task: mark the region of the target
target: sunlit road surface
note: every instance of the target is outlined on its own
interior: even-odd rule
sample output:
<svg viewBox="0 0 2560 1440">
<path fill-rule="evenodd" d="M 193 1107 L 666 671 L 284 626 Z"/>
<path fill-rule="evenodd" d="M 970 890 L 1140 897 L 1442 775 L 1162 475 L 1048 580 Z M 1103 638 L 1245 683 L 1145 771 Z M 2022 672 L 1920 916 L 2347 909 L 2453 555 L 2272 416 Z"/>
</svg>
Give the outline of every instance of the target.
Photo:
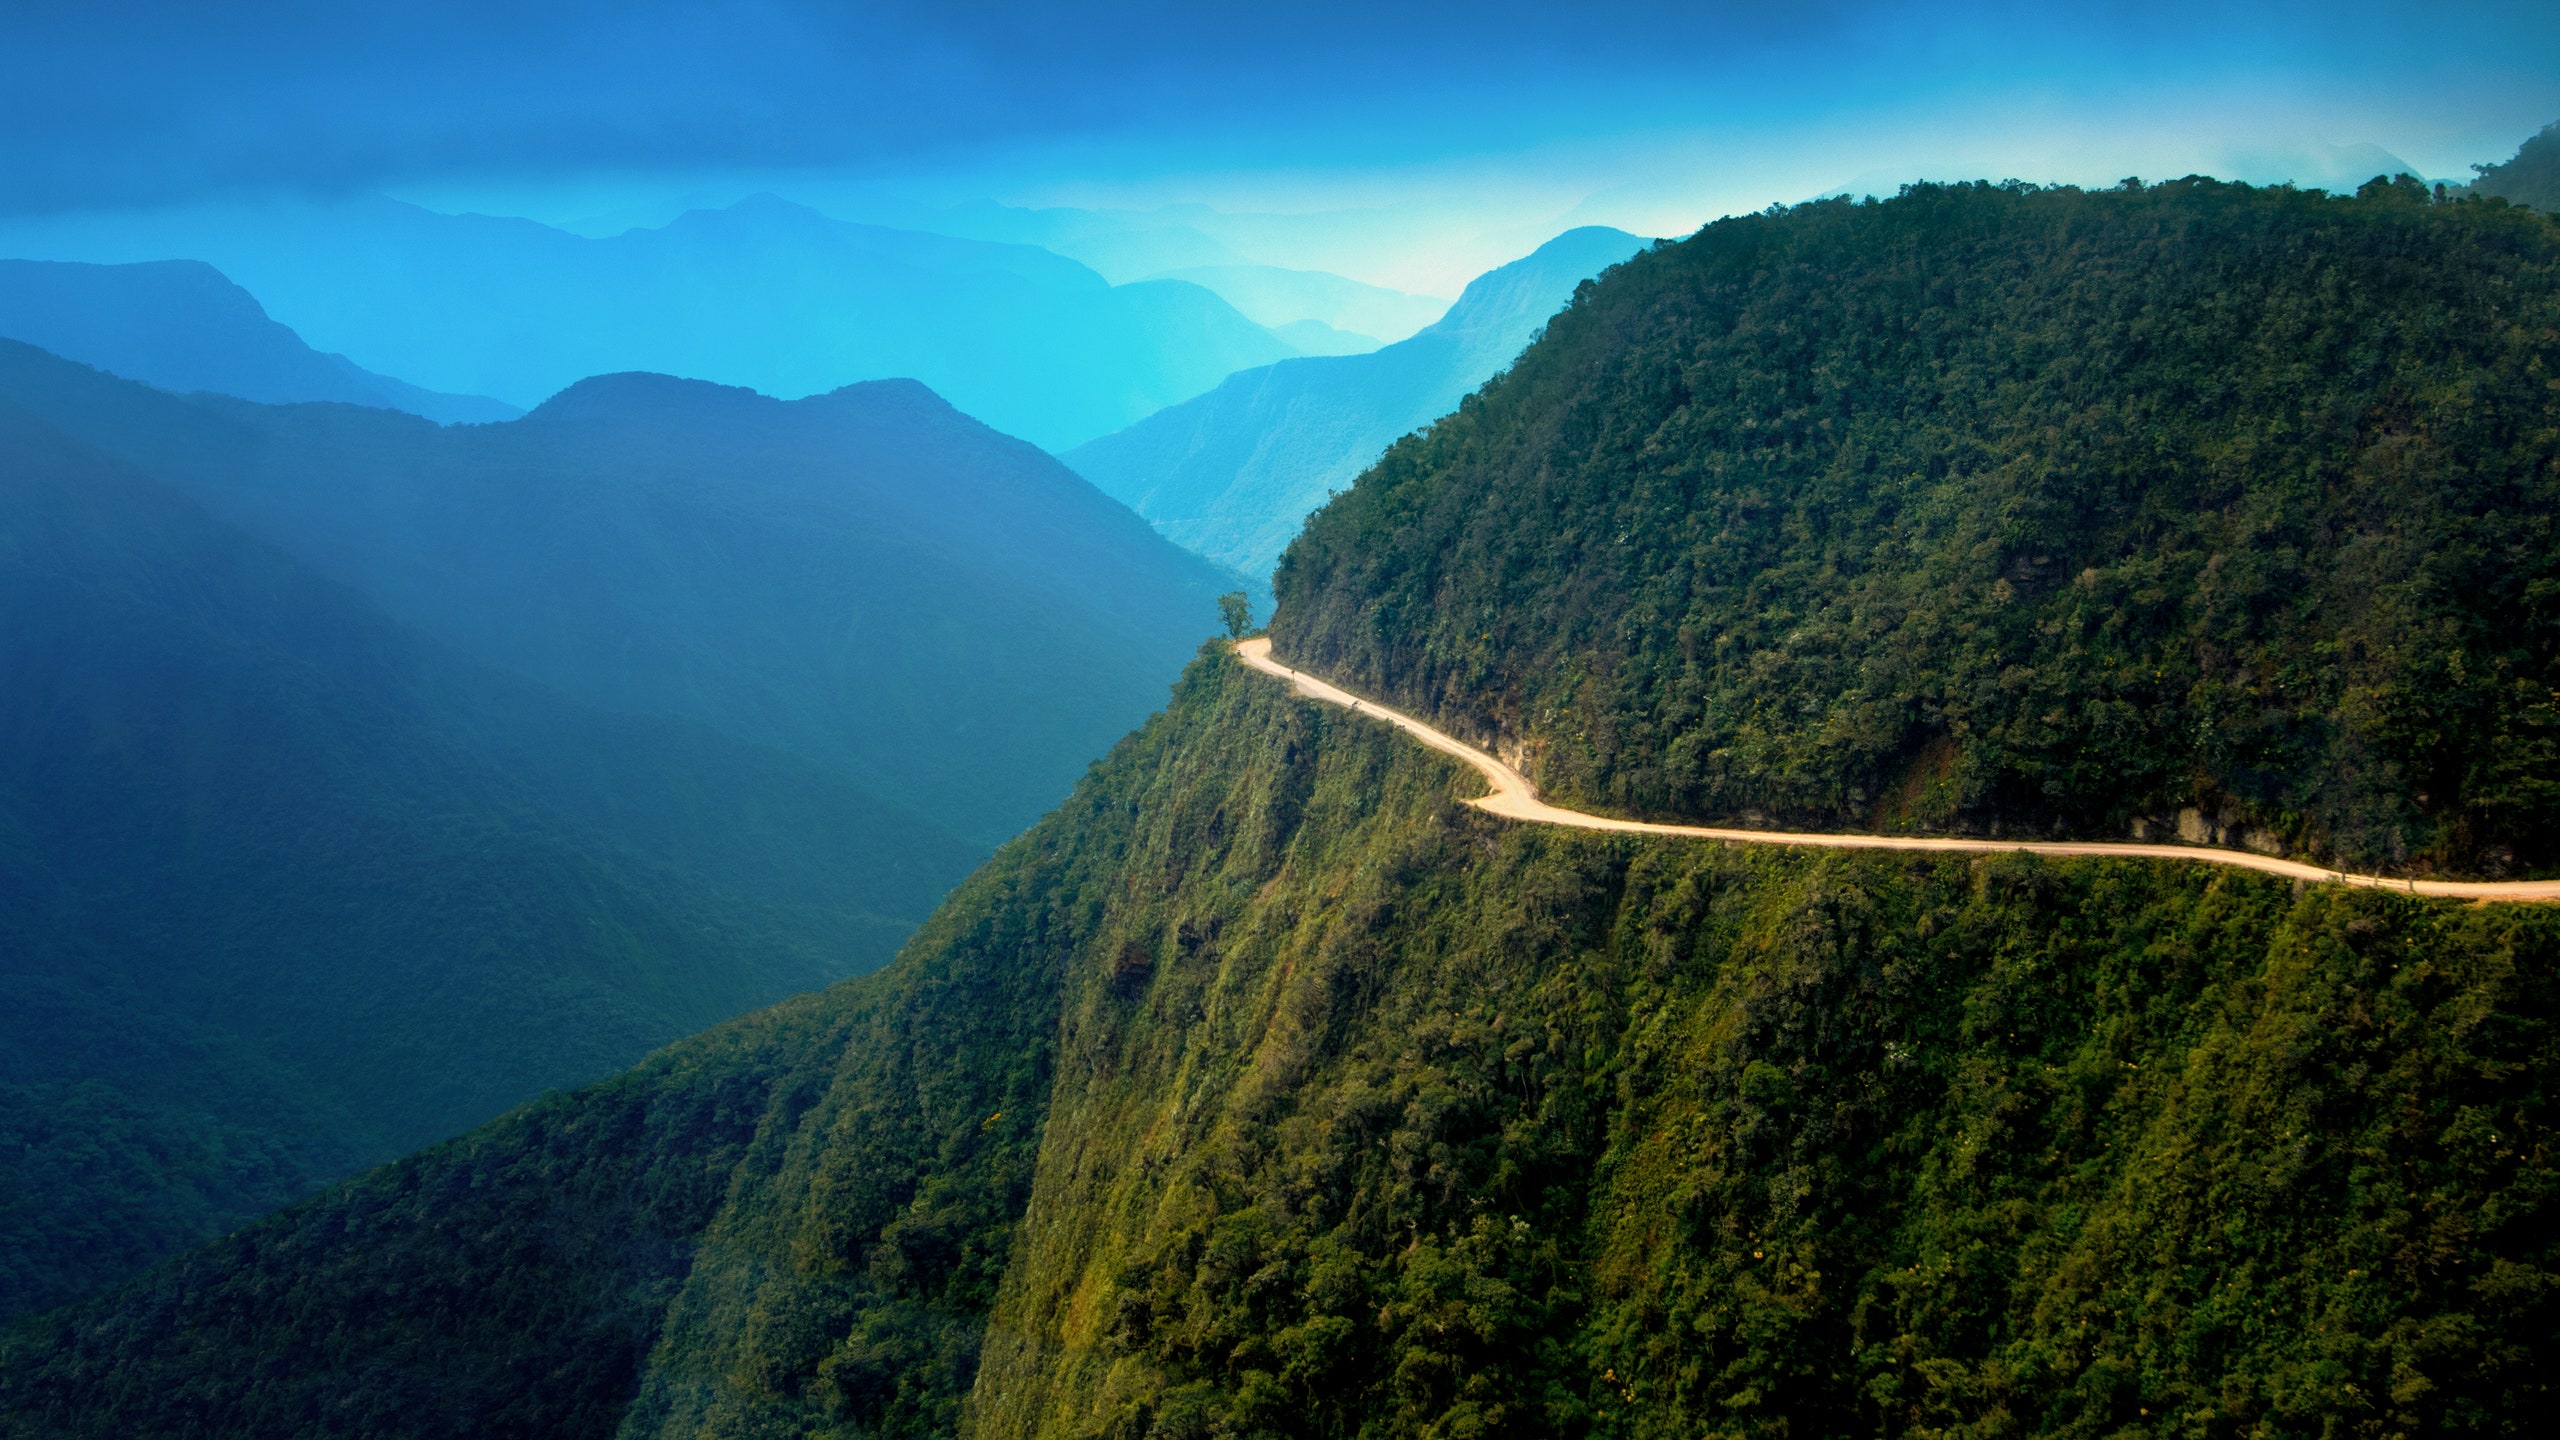
<svg viewBox="0 0 2560 1440">
<path fill-rule="evenodd" d="M 2497 882 L 2410 880 L 2346 873 L 2253 852 L 2191 846 L 2127 842 L 2025 841 L 1790 832 L 1631 821 L 1560 808 L 1541 800 L 1527 778 L 1489 753 L 1458 740 L 1408 714 L 1352 694 L 1273 659 L 1267 636 L 1237 641 L 1235 651 L 1247 666 L 1291 682 L 1297 694 L 1344 707 L 1407 731 L 1428 746 L 1467 762 L 1493 786 L 1492 794 L 1466 802 L 1491 814 L 1516 820 L 1590 830 L 1818 848 L 1968 853 L 2023 852 L 2049 855 L 2178 860 L 2224 865 L 2307 881 L 2365 886 L 2421 895 L 2488 901 L 2560 901 L 2560 880 Z"/>
</svg>

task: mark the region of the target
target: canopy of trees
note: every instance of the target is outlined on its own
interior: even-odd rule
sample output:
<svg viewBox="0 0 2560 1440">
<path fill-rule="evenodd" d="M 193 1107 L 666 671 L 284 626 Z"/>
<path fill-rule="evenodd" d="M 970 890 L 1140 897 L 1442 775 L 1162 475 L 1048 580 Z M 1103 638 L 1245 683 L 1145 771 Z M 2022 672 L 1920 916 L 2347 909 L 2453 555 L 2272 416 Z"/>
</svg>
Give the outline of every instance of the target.
<svg viewBox="0 0 2560 1440">
<path fill-rule="evenodd" d="M 1310 526 L 1278 571 L 1273 632 L 1279 652 L 1523 753 L 1535 780 L 1581 803 L 1628 813 L 1837 827 L 2122 836 L 2141 829 L 2305 853 L 2356 866 L 2505 875 L 2560 863 L 2560 225 L 2495 201 L 2434 202 L 2415 182 L 2373 183 L 2353 199 L 2193 180 L 2095 193 L 1989 185 L 1915 187 L 1885 203 L 1827 202 L 1725 221 L 1634 259 L 1585 290 L 1514 367 L 1430 431 L 1402 442 Z"/>
</svg>

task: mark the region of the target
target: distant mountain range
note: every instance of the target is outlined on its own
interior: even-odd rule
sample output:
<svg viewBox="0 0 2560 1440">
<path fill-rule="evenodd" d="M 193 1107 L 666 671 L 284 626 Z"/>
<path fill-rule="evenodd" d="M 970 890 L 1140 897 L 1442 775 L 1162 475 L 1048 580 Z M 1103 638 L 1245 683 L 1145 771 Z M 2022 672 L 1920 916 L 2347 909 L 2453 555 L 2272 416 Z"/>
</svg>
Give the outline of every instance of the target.
<svg viewBox="0 0 2560 1440">
<path fill-rule="evenodd" d="M 1447 310 L 1448 301 L 1357 281 L 1329 271 L 1254 262 L 1229 243 L 1198 228 L 1234 221 L 1202 206 L 1172 206 L 1156 212 L 1098 211 L 1059 207 L 1031 209 L 982 203 L 938 211 L 908 211 L 901 214 L 926 229 L 986 240 L 1036 245 L 1079 261 L 1117 283 L 1154 279 L 1180 279 L 1214 290 L 1253 321 L 1276 330 L 1313 319 L 1331 328 L 1390 342 L 1406 338 Z"/>
<path fill-rule="evenodd" d="M 292 330 L 270 318 L 255 297 L 201 261 L 179 260 L 113 265 L 0 259 L 0 338 L 15 339 L 118 375 L 174 391 L 209 391 L 267 403 L 334 401 L 402 410 L 444 423 L 482 423 L 515 418 L 521 409 L 483 396 L 438 393 L 364 369 L 342 355 L 314 351 Z"/>
<path fill-rule="evenodd" d="M 545 1090 L 586 1081 L 724 1017 L 882 964 L 982 849 L 813 765 L 682 722 L 607 714 L 468 659 L 12 401 L 0 400 L 0 1145 L 0 1317 L 70 1297 L 268 1210 L 350 1170 L 446 1137 Z M 189 404 L 2 343 L 12 393 L 52 380 L 45 408 L 123 427 Z M 256 441 L 250 427 L 209 415 L 193 439 Z"/>
<path fill-rule="evenodd" d="M 1391 441 L 1441 415 L 1511 361 L 1582 282 L 1640 249 L 1647 242 L 1617 230 L 1591 226 L 1565 233 L 1523 259 L 1477 278 L 1440 320 L 1408 339 L 1367 355 L 1290 360 L 1231 376 L 1212 391 L 1065 454 L 1069 466 L 1142 514 L 1171 540 L 1257 578 L 1265 577 L 1306 516 L 1378 458 Z"/>
<path fill-rule="evenodd" d="M 1218 265 L 1169 270 L 1156 277 L 1197 283 L 1220 294 L 1249 318 L 1287 335 L 1286 327 L 1312 320 L 1341 332 L 1376 338 L 1372 345 L 1404 339 L 1444 315 L 1449 302 L 1362 283 L 1336 274 L 1259 265 Z"/>
<path fill-rule="evenodd" d="M 1338 328 L 1322 320 L 1307 318 L 1266 326 L 1272 333 L 1302 355 L 1319 356 L 1366 354 L 1380 348 L 1382 342 L 1374 335 Z"/>
<path fill-rule="evenodd" d="M 1555 232 L 1538 221 L 1506 216 L 1487 232 L 1487 214 L 1470 206 L 1451 208 L 1424 201 L 1320 210 L 1224 210 L 1202 203 L 1175 203 L 1144 209 L 1010 206 L 984 201 L 941 208 L 904 204 L 876 193 L 843 195 L 837 202 L 870 219 L 981 239 L 1038 245 L 1083 262 L 1116 283 L 1197 268 L 1246 267 L 1340 276 L 1361 275 L 1382 286 L 1430 275 L 1457 275 L 1446 289 L 1460 288 L 1464 278 L 1498 265 Z M 1417 282 L 1421 293 L 1447 293 L 1438 283 Z"/>
<path fill-rule="evenodd" d="M 1082 264 L 1038 248 L 843 222 L 767 195 L 718 210 L 690 212 L 667 225 L 595 240 L 518 218 L 442 214 L 380 198 L 339 205 L 193 212 L 51 241 L 44 253 L 93 260 L 193 257 L 214 264 L 313 344 L 435 389 L 490 395 L 527 408 L 586 376 L 629 371 L 667 372 L 796 398 L 868 379 L 913 377 L 996 428 L 1056 450 L 1080 443 L 1208 389 L 1229 373 L 1301 353 L 1202 286 L 1167 280 L 1115 286 Z"/>
<path fill-rule="evenodd" d="M 876 382 L 797 402 L 649 374 L 582 381 L 516 422 L 447 428 L 383 408 L 179 396 L 0 340 L 0 1317 L 93 1288 L 359 1167 L 457 1132 L 541 1091 L 590 1079 L 729 1015 L 880 965 L 976 859 L 1057 801 L 1092 760 L 1152 709 L 1207 632 L 1232 576 L 1180 550 L 1038 449 L 967 419 L 914 381 Z"/>
<path fill-rule="evenodd" d="M 1068 256 L 1114 280 L 1127 281 L 1187 268 L 1241 266 L 1254 263 L 1236 249 L 1199 227 L 1214 214 L 1204 206 L 1171 206 L 1153 212 L 1101 211 L 1070 207 L 1023 207 L 980 201 L 938 210 L 913 210 L 901 216 L 936 232 L 1000 242 L 1034 245 Z"/>
<path fill-rule="evenodd" d="M 0 389 L 66 432 L 182 489 L 208 507 L 459 650 L 607 709 L 705 723 L 736 740 L 787 751 L 991 847 L 1055 804 L 1090 760 L 1162 701 L 1163 687 L 1216 624 L 1215 596 L 1238 578 L 1182 551 L 1036 447 L 988 429 L 912 381 L 873 382 L 791 403 L 702 382 L 639 374 L 587 379 L 512 424 L 442 429 L 386 410 L 177 399 L 11 346 L 0 358 Z"/>
<path fill-rule="evenodd" d="M 984 202 L 941 210 L 891 209 L 902 220 L 943 233 L 1042 247 L 1084 263 L 1116 283 L 1172 278 L 1202 285 L 1218 293 L 1249 318 L 1277 332 L 1308 354 L 1357 353 L 1409 337 L 1448 309 L 1447 300 L 1371 284 L 1306 263 L 1277 263 L 1245 252 L 1275 245 L 1284 255 L 1358 254 L 1359 246 L 1337 243 L 1372 229 L 1377 217 L 1323 216 L 1226 215 L 1199 205 L 1175 205 L 1152 211 L 1021 208 Z M 1368 340 L 1355 346 L 1325 332 Z"/>
</svg>

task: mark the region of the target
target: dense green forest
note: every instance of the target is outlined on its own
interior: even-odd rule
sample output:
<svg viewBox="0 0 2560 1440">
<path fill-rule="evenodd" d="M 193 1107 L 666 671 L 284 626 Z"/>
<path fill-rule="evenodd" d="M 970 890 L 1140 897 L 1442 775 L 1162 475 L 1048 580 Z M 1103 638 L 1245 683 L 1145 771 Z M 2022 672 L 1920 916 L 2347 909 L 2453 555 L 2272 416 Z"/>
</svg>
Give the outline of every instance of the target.
<svg viewBox="0 0 2560 1440">
<path fill-rule="evenodd" d="M 1916 186 L 1885 203 L 1824 202 L 1726 220 L 1631 260 L 1582 293 L 1508 373 L 1388 456 L 1312 522 L 1275 577 L 1277 650 L 1513 753 L 1555 794 L 1616 812 L 1823 827 L 2216 839 L 2401 873 L 2550 874 L 2560 861 L 2560 225 L 2500 201 L 2435 202 L 2416 182 L 2372 183 L 2352 198 L 2188 180 L 2094 193 L 2016 185 Z"/>
<path fill-rule="evenodd" d="M 1302 702 L 1213 652 L 1056 815 L 997 855 L 890 968 L 679 1044 L 626 1077 L 543 1102 L 201 1251 L 123 1291 L 20 1327 L 0 1343 L 0 1434 L 27 1435 L 875 1436 L 1115 1435 L 2522 1434 L 2547 1406 L 2560 1271 L 2552 1213 L 2559 910 L 2444 904 L 2174 864 L 1806 854 L 1519 827 L 1460 807 L 1468 779 L 1385 729 Z"/>
</svg>

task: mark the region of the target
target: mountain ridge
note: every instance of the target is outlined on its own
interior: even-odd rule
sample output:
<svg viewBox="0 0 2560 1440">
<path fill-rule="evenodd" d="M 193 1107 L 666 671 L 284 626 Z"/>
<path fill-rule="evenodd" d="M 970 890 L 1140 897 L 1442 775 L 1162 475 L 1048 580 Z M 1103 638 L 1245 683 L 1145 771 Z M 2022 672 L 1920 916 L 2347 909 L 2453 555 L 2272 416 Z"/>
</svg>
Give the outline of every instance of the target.
<svg viewBox="0 0 2560 1440">
<path fill-rule="evenodd" d="M 791 402 L 702 381 L 635 375 L 594 378 L 517 422 L 441 430 L 409 417 L 336 406 L 261 407 L 233 401 L 189 402 L 95 380 L 37 352 L 0 346 L 0 388 L 448 644 L 608 711 L 660 715 L 707 725 L 743 743 L 786 751 L 991 847 L 1053 805 L 1086 763 L 1156 704 L 1235 579 L 1175 547 L 1036 447 L 984 425 L 913 381 L 866 382 Z"/>
<path fill-rule="evenodd" d="M 177 392 L 209 391 L 265 403 L 332 401 L 403 410 L 442 423 L 486 423 L 515 418 L 521 410 L 484 396 L 442 394 L 360 368 L 343 355 L 318 352 L 269 316 L 254 296 L 202 261 L 180 260 L 111 265 L 0 259 L 0 334 L 121 376 Z"/>
<path fill-rule="evenodd" d="M 1067 464 L 1140 512 L 1178 543 L 1258 578 L 1267 573 L 1306 515 L 1373 461 L 1392 439 L 1438 415 L 1508 362 L 1580 282 L 1644 243 L 1605 227 L 1586 227 L 1553 239 L 1532 255 L 1478 278 L 1438 320 L 1407 339 L 1362 356 L 1290 360 L 1230 376 L 1215 389 L 1066 453 Z"/>
<path fill-rule="evenodd" d="M 445 650 L 165 488 L 0 400 L 9 513 L 0 519 L 0 676 L 0 840 L 11 897 L 0 975 L 8 993 L 0 1129 L 14 1136 L 0 1211 L 0 1314 L 65 1300 L 369 1165 L 474 1125 L 541 1091 L 594 1079 L 703 1024 L 880 964 L 975 858 L 973 847 L 808 767 L 678 724 L 600 715 Z"/>
<path fill-rule="evenodd" d="M 1335 329 L 1374 337 L 1371 348 L 1405 339 L 1445 314 L 1449 302 L 1366 284 L 1327 272 L 1247 265 L 1204 265 L 1169 269 L 1152 278 L 1186 280 L 1215 290 L 1250 318 L 1277 331 L 1296 321 L 1314 320 Z"/>
<path fill-rule="evenodd" d="M 1085 265 L 1036 247 L 846 222 L 766 193 L 726 208 L 689 211 L 666 224 L 593 239 L 515 216 L 447 215 L 381 197 L 331 204 L 220 207 L 50 238 L 47 251 L 81 259 L 154 259 L 180 253 L 217 265 L 313 342 L 426 386 L 485 394 L 528 408 L 587 375 L 640 370 L 683 375 L 794 398 L 874 377 L 914 376 L 996 427 L 1062 449 L 1212 386 L 1227 373 L 1296 353 L 1205 288 L 1165 280 L 1114 287 Z"/>
</svg>

